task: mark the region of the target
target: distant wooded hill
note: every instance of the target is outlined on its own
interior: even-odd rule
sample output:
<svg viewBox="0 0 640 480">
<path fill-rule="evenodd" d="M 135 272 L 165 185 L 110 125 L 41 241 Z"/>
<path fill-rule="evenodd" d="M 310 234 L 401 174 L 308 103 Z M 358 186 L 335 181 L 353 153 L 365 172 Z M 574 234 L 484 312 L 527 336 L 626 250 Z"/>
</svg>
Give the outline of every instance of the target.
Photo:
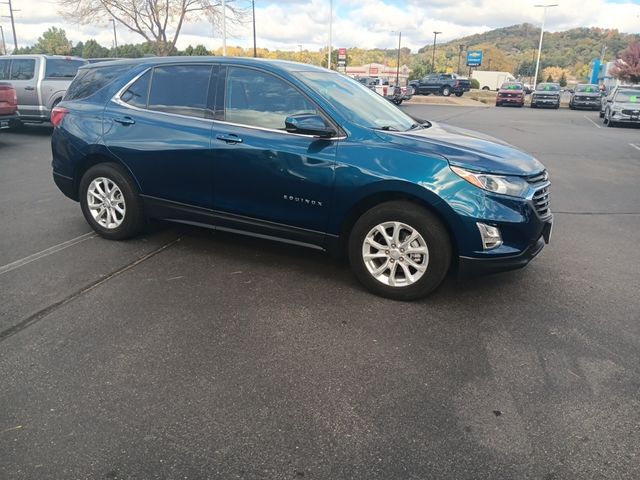
<svg viewBox="0 0 640 480">
<path fill-rule="evenodd" d="M 521 75 L 529 75 L 533 69 L 539 41 L 540 27 L 529 24 L 523 24 L 498 29 L 457 39 L 443 44 L 438 44 L 436 48 L 436 69 L 457 69 L 458 55 L 460 51 L 460 45 L 469 50 L 483 50 L 484 58 L 482 69 L 506 71 Z M 553 71 L 565 71 L 568 76 L 579 78 L 589 75 L 590 65 L 594 58 L 599 58 L 605 45 L 605 60 L 614 60 L 631 43 L 640 41 L 640 34 L 627 34 L 613 30 L 597 28 L 578 28 L 560 32 L 545 32 L 541 60 L 541 70 L 556 67 Z M 425 45 L 416 54 L 413 62 L 416 67 L 422 64 L 428 69 L 431 62 L 432 45 Z M 466 56 L 463 51 L 461 63 L 464 66 Z"/>
</svg>

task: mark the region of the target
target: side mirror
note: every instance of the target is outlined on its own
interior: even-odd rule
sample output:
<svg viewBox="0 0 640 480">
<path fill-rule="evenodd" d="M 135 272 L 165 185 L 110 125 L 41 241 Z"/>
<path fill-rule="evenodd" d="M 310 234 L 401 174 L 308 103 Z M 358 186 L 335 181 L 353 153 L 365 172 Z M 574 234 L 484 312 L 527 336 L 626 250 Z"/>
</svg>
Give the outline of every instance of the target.
<svg viewBox="0 0 640 480">
<path fill-rule="evenodd" d="M 286 117 L 285 122 L 286 131 L 290 133 L 294 133 L 317 136 L 323 138 L 330 138 L 336 134 L 335 130 L 329 126 L 327 126 L 324 120 L 320 115 L 314 114 L 297 114 Z"/>
</svg>

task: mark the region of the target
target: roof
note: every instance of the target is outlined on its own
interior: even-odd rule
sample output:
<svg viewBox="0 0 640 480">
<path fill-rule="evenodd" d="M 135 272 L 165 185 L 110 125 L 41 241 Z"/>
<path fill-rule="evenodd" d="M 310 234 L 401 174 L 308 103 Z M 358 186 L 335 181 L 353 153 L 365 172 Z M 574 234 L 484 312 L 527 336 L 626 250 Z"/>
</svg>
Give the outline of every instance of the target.
<svg viewBox="0 0 640 480">
<path fill-rule="evenodd" d="M 230 64 L 248 66 L 256 66 L 263 67 L 268 65 L 278 69 L 290 72 L 315 71 L 327 72 L 327 69 L 311 65 L 289 61 L 247 57 L 206 56 L 172 56 L 168 57 L 147 57 L 115 60 L 108 63 L 109 66 L 122 65 L 146 65 L 150 66 L 172 64 L 206 63 L 213 62 L 220 64 Z M 98 62 L 81 67 L 83 68 L 93 68 L 106 65 Z"/>
</svg>

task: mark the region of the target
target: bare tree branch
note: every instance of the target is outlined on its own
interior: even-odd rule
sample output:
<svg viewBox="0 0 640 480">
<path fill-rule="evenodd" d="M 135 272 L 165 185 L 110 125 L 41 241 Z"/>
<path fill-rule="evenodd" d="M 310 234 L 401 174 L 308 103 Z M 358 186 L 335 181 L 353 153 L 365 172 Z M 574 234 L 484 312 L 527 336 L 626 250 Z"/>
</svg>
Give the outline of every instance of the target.
<svg viewBox="0 0 640 480">
<path fill-rule="evenodd" d="M 157 55 L 168 55 L 174 48 L 184 24 L 192 20 L 198 20 L 202 17 L 195 14 L 203 13 L 212 24 L 216 25 L 220 22 L 222 11 L 220 0 L 58 0 L 60 7 L 61 14 L 67 19 L 83 24 L 93 23 L 113 18 L 129 30 L 141 36 L 148 42 L 154 43 Z M 232 23 L 240 23 L 245 14 L 245 10 L 234 5 L 234 0 L 227 0 L 227 18 Z M 171 37 L 171 41 L 166 40 Z"/>
</svg>

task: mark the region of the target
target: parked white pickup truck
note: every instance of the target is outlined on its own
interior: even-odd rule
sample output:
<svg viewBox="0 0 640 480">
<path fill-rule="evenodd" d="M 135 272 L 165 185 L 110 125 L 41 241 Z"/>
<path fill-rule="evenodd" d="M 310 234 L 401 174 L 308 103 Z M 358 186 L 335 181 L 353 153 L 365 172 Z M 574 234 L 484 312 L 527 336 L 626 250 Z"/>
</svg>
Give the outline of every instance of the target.
<svg viewBox="0 0 640 480">
<path fill-rule="evenodd" d="M 398 87 L 388 84 L 388 82 L 380 78 L 364 77 L 356 78 L 356 80 L 369 88 L 399 106 L 404 100 L 410 100 L 414 94 L 412 86 Z"/>
</svg>

